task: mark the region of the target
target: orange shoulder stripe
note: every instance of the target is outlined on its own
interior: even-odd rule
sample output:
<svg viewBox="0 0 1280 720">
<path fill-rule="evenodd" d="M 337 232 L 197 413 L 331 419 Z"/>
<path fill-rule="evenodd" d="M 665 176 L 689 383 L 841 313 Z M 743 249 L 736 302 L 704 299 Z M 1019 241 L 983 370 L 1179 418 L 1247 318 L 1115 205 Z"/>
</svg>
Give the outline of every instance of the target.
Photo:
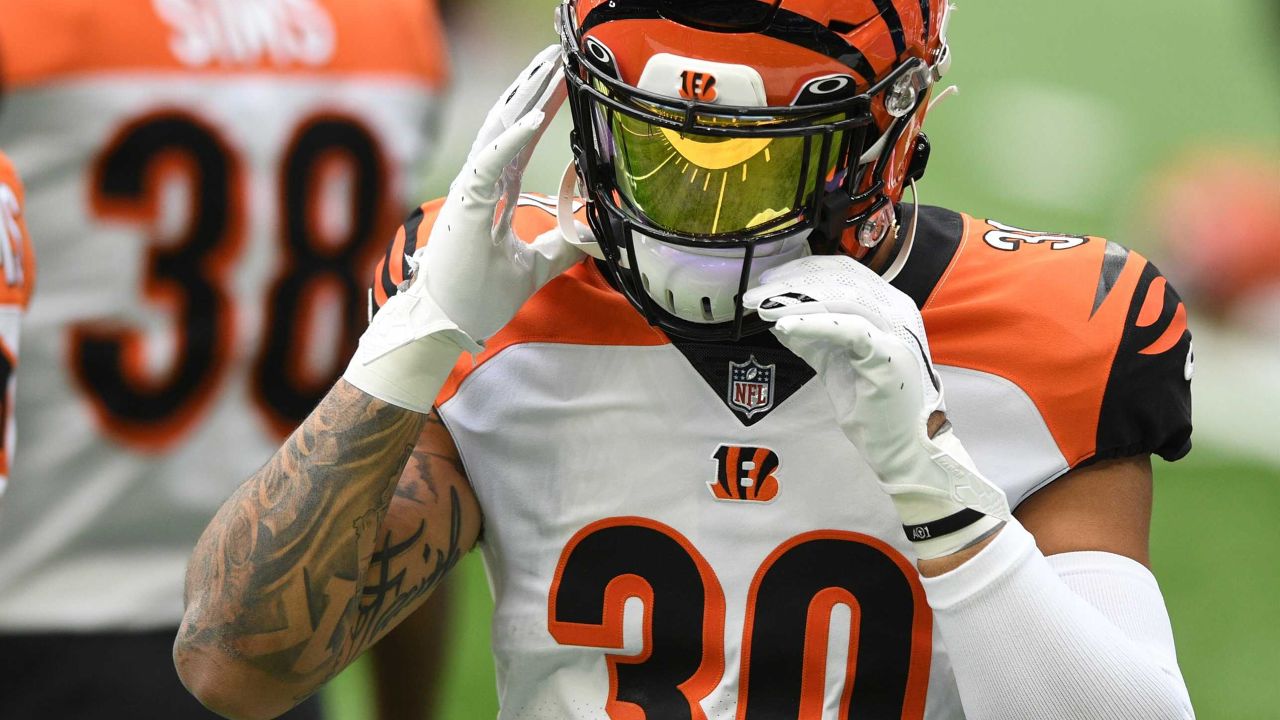
<svg viewBox="0 0 1280 720">
<path fill-rule="evenodd" d="M 1180 302 L 1176 309 L 1174 317 L 1169 326 L 1161 336 L 1148 347 L 1139 352 L 1143 355 L 1160 355 L 1174 348 L 1180 341 L 1189 328 L 1187 308 Z"/>
<path fill-rule="evenodd" d="M 397 284 L 391 279 L 395 277 L 393 270 L 395 258 L 402 257 L 405 238 L 405 228 L 401 226 L 394 237 L 387 252 L 378 262 L 375 268 L 372 289 L 375 307 L 380 308 L 388 301 L 391 295 L 389 287 L 394 288 Z"/>
<path fill-rule="evenodd" d="M 1148 327 L 1154 324 L 1164 312 L 1167 281 L 1164 277 L 1157 277 L 1151 284 L 1137 319 L 1137 327 Z"/>
<path fill-rule="evenodd" d="M 651 347 L 670 344 L 665 334 L 650 325 L 621 294 L 609 285 L 591 259 L 586 259 L 543 287 L 519 313 L 510 324 L 487 342 L 484 352 L 473 359 L 464 354 L 437 399 L 437 405 L 442 405 L 454 397 L 471 373 L 509 348 L 522 344 L 549 343 L 572 345 Z"/>
<path fill-rule="evenodd" d="M 384 255 L 379 261 L 375 271 L 373 287 L 376 306 L 381 307 L 396 291 L 398 287 L 408 276 L 408 271 L 406 258 L 413 255 L 418 249 L 425 246 L 433 225 L 445 200 L 442 198 L 422 204 L 397 231 Z"/>
</svg>

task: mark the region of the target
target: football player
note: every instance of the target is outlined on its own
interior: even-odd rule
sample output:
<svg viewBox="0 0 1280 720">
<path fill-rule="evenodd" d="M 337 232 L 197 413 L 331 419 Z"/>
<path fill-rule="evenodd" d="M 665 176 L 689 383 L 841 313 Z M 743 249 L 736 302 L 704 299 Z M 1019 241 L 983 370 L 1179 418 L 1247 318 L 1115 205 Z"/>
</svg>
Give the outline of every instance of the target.
<svg viewBox="0 0 1280 720">
<path fill-rule="evenodd" d="M 367 321 L 367 279 L 387 238 L 416 201 L 418 177 L 429 157 L 448 63 L 435 0 L 112 0 L 0 0 L 0 141 L 29 182 L 29 222 L 49 262 L 42 268 L 43 296 L 28 318 L 19 461 L 0 523 L 0 718 L 210 717 L 178 683 L 170 653 L 181 614 L 184 565 L 201 530 L 240 476 L 261 465 L 338 377 Z M 398 688 L 401 700 L 419 705 L 429 672 Z M 418 640 L 417 665 L 435 650 Z"/>
<path fill-rule="evenodd" d="M 21 320 L 28 304 L 35 278 L 35 262 L 24 211 L 25 195 L 23 186 L 9 158 L 0 151 L 0 497 L 4 494 L 9 480 L 15 437 L 14 406 Z"/>
<path fill-rule="evenodd" d="M 427 204 L 403 227 L 379 271 L 377 294 L 382 304 L 345 375 L 269 464 L 244 483 L 206 529 L 193 558 L 176 661 L 190 688 L 230 717 L 270 717 L 312 691 L 406 613 L 470 547 L 482 547 L 496 597 L 493 634 L 503 718 L 1191 718 L 1161 592 L 1147 565 L 1153 453 L 1175 460 L 1189 451 L 1189 336 L 1185 309 L 1160 273 L 1142 257 L 1100 237 L 1036 232 L 902 199 L 924 170 L 930 149 L 920 127 L 949 62 L 946 4 L 924 0 L 787 0 L 689 3 L 663 0 L 565 0 L 560 9 L 562 44 L 543 53 L 494 107 L 447 199 Z M 577 168 L 557 200 L 517 195 L 522 168 L 557 103 L 568 93 Z M 574 179 L 587 197 L 575 220 Z"/>
</svg>

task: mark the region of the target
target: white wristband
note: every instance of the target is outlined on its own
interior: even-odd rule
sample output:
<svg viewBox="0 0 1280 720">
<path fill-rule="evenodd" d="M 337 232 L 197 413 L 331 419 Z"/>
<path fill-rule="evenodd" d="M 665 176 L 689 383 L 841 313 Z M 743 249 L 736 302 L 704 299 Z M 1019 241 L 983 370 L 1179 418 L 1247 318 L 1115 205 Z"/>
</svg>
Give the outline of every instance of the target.
<svg viewBox="0 0 1280 720">
<path fill-rule="evenodd" d="M 934 559 L 962 551 L 992 534 L 1010 517 L 1004 493 L 984 478 L 950 427 L 946 426 L 932 439 L 923 440 L 925 453 L 913 445 L 896 454 L 897 471 L 902 478 L 886 486 L 903 523 L 903 529 L 920 559 Z"/>
<path fill-rule="evenodd" d="M 343 377 L 346 381 L 366 393 L 396 406 L 425 414 L 430 412 L 435 400 L 463 351 L 478 352 L 482 347 L 460 330 L 425 290 L 422 277 L 418 277 L 410 287 L 390 299 L 373 319 Z"/>
<path fill-rule="evenodd" d="M 367 362 L 362 362 L 358 353 L 342 376 L 349 383 L 367 394 L 393 405 L 424 414 L 430 412 L 441 389 L 451 373 L 463 349 L 446 337 L 431 335 Z"/>
</svg>

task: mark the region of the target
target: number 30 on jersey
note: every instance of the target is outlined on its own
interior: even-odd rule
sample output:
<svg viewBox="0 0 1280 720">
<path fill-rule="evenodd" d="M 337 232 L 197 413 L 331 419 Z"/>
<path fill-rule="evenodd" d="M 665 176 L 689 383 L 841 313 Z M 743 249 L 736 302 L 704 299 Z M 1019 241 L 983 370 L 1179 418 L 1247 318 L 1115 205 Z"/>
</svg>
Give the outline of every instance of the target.
<svg viewBox="0 0 1280 720">
<path fill-rule="evenodd" d="M 742 632 L 738 710 L 739 720 L 821 717 L 825 699 L 830 613 L 837 604 L 851 608 L 852 617 L 841 701 L 841 717 L 902 720 L 923 718 L 932 647 L 932 617 L 915 569 L 887 544 L 869 536 L 845 531 L 818 531 L 797 536 L 779 546 L 756 571 L 748 595 L 743 629 L 725 628 L 725 593 L 711 566 L 686 538 L 670 527 L 646 518 L 628 517 L 598 521 L 575 534 L 562 553 L 549 598 L 549 631 L 560 644 L 622 651 L 626 600 L 639 597 L 645 607 L 643 650 L 637 655 L 605 654 L 610 686 L 605 710 L 613 720 L 704 720 L 701 702 L 721 683 L 725 670 L 725 632 Z"/>
</svg>

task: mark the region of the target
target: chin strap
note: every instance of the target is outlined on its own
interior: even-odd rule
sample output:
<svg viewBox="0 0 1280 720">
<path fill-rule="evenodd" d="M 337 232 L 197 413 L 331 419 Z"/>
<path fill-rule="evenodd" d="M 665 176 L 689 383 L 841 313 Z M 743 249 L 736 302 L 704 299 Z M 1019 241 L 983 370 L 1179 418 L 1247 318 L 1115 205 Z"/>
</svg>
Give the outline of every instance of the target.
<svg viewBox="0 0 1280 720">
<path fill-rule="evenodd" d="M 570 161 L 563 174 L 557 196 L 556 213 L 559 230 L 564 240 L 584 253 L 596 259 L 605 260 L 604 254 L 590 229 L 575 220 L 575 215 L 582 207 L 582 202 L 577 199 L 578 178 L 576 162 Z"/>
<path fill-rule="evenodd" d="M 948 2 L 944 10 L 940 35 L 942 46 L 942 52 L 933 69 L 933 82 L 937 83 L 949 72 L 951 64 L 951 55 L 948 40 L 948 34 L 951 18 L 956 9 L 955 5 Z M 931 113 L 945 98 L 958 94 L 959 90 L 957 86 L 951 85 L 940 92 L 930 103 L 927 112 Z"/>
<path fill-rule="evenodd" d="M 928 113 L 932 113 L 937 106 L 943 101 L 948 98 L 959 94 L 959 88 L 955 85 L 950 85 L 943 90 L 935 97 L 931 101 L 928 108 Z"/>
</svg>

